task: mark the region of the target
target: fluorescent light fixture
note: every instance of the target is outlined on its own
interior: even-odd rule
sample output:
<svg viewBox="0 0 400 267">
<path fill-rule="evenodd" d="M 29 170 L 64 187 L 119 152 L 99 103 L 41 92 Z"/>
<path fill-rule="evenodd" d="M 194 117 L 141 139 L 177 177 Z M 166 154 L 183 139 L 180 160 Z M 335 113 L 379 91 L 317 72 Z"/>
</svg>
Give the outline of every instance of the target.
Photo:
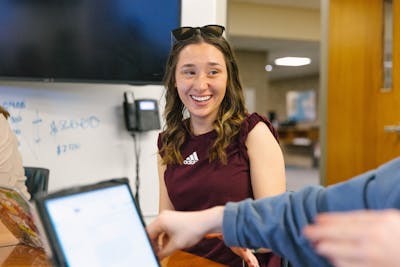
<svg viewBox="0 0 400 267">
<path fill-rule="evenodd" d="M 276 65 L 283 66 L 300 66 L 307 65 L 311 63 L 311 59 L 306 57 L 281 57 L 283 58 L 278 58 L 274 61 Z"/>
</svg>

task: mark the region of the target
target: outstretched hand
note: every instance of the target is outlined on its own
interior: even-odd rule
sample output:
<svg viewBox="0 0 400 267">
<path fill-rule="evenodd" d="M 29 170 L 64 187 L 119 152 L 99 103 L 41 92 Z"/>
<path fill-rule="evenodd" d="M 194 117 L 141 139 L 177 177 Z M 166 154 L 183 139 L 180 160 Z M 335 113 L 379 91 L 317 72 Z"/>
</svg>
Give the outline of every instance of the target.
<svg viewBox="0 0 400 267">
<path fill-rule="evenodd" d="M 220 231 L 222 225 L 223 207 L 216 207 L 207 210 L 195 212 L 162 211 L 158 217 L 150 224 L 146 228 L 153 247 L 156 252 L 158 257 L 162 259 L 167 256 L 171 255 L 174 251 L 190 247 L 198 243 L 207 233 Z"/>
</svg>

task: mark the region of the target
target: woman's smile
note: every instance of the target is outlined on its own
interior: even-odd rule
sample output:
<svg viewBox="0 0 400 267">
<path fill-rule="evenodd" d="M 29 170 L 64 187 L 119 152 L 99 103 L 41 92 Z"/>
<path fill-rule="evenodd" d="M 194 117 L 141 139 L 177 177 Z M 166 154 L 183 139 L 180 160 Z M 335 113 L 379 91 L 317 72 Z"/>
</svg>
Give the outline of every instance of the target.
<svg viewBox="0 0 400 267">
<path fill-rule="evenodd" d="M 211 99 L 211 95 L 201 96 L 190 95 L 192 99 L 198 102 L 205 102 L 210 99 Z"/>
</svg>

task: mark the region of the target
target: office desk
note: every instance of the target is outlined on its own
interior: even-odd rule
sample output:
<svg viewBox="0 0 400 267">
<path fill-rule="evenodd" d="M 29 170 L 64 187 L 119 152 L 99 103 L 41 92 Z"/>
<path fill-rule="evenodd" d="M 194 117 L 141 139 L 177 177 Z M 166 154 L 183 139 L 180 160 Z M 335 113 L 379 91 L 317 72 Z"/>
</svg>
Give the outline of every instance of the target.
<svg viewBox="0 0 400 267">
<path fill-rule="evenodd" d="M 278 127 L 277 132 L 278 130 L 279 139 L 282 144 L 291 144 L 296 145 L 296 139 L 305 139 L 309 140 L 310 144 L 313 144 L 319 141 L 319 128 L 316 126 L 290 126 L 292 127 L 284 126 L 286 127 L 280 126 L 282 127 Z"/>
<path fill-rule="evenodd" d="M 319 130 L 318 126 L 314 125 L 300 125 L 291 127 L 287 126 L 283 127 L 283 126 L 278 127 L 278 131 L 279 139 L 285 159 L 285 162 L 289 165 L 308 162 L 309 167 L 318 167 L 320 154 L 319 149 Z"/>
<path fill-rule="evenodd" d="M 52 266 L 43 250 L 20 244 L 16 240 L 0 221 L 0 266 L 4 267 L 19 266 L 17 267 L 32 266 L 50 267 Z M 177 251 L 176 253 L 162 260 L 161 265 L 163 267 L 185 267 L 189 266 L 194 267 L 224 267 L 225 265 L 213 262 L 207 259 L 188 253 L 181 251 Z"/>
</svg>

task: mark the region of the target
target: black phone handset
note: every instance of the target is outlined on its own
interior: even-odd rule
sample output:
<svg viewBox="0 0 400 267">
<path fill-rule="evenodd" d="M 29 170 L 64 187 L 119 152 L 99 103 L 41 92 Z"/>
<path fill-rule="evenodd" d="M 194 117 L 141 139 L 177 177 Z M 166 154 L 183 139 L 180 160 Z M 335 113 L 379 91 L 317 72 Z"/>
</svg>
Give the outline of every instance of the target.
<svg viewBox="0 0 400 267">
<path fill-rule="evenodd" d="M 125 122 L 126 127 L 128 131 L 135 131 L 137 128 L 137 117 L 135 104 L 135 100 L 133 92 L 124 92 L 124 101 L 123 105 Z"/>
</svg>

